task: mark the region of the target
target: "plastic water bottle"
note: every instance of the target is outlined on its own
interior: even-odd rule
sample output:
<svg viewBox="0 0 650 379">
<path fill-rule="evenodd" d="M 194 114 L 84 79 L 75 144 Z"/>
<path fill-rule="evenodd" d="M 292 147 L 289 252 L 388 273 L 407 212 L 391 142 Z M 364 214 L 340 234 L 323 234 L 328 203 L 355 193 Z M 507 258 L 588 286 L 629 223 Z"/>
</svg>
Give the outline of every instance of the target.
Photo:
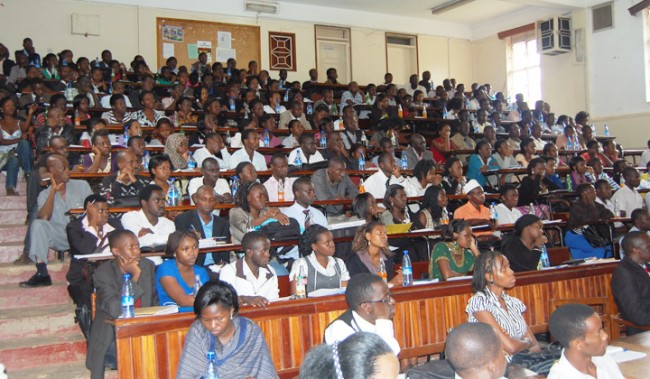
<svg viewBox="0 0 650 379">
<path fill-rule="evenodd" d="M 567 147 L 566 147 L 568 151 L 571 151 L 573 147 L 573 145 L 571 139 L 569 139 L 571 138 L 567 139 Z"/>
<path fill-rule="evenodd" d="M 498 215 L 495 204 L 493 201 L 490 206 L 490 220 L 496 224 L 498 217 Z"/>
<path fill-rule="evenodd" d="M 441 219 L 440 220 L 440 224 L 445 225 L 449 224 L 449 214 L 446 208 L 443 208 L 442 211 Z"/>
<path fill-rule="evenodd" d="M 369 93 L 367 92 L 366 91 L 365 98 L 365 104 L 370 105 L 371 103 L 371 98 Z"/>
<path fill-rule="evenodd" d="M 187 167 L 189 169 L 196 169 L 197 165 L 195 160 L 194 159 L 192 154 L 188 154 L 188 158 Z"/>
<path fill-rule="evenodd" d="M 402 119 L 403 117 L 403 109 L 400 103 L 398 106 L 398 118 Z"/>
<path fill-rule="evenodd" d="M 422 112 L 422 116 L 424 119 L 428 118 L 427 109 L 426 105 L 424 105 Z"/>
<path fill-rule="evenodd" d="M 126 126 L 124 127 L 123 142 L 123 146 L 126 147 L 127 147 L 129 139 L 130 139 L 129 130 L 128 126 Z"/>
<path fill-rule="evenodd" d="M 333 104 L 331 108 L 331 113 L 334 115 L 338 115 L 339 111 L 338 113 L 338 109 L 336 105 L 337 104 Z"/>
<path fill-rule="evenodd" d="M 366 192 L 365 189 L 365 187 L 364 182 L 362 177 L 359 182 L 359 193 L 361 194 Z"/>
<path fill-rule="evenodd" d="M 364 152 L 360 150 L 359 152 L 358 165 L 358 169 L 362 171 L 364 171 L 366 168 L 365 159 L 363 153 Z"/>
<path fill-rule="evenodd" d="M 306 110 L 308 115 L 314 114 L 313 113 L 313 107 L 311 102 L 307 104 L 307 106 Z"/>
<path fill-rule="evenodd" d="M 264 129 L 263 136 L 263 142 L 265 147 L 270 147 L 270 138 L 269 133 L 267 129 Z"/>
<path fill-rule="evenodd" d="M 175 180 L 176 179 L 172 178 L 170 180 L 170 184 L 169 188 L 167 192 L 167 205 L 170 206 L 177 206 L 178 204 L 178 199 L 179 201 L 177 190 L 175 184 Z"/>
<path fill-rule="evenodd" d="M 278 197 L 278 201 L 281 202 L 285 201 L 285 196 L 284 198 L 285 191 L 285 187 L 284 180 L 280 179 L 278 182 L 278 192 L 277 190 Z"/>
<path fill-rule="evenodd" d="M 132 285 L 131 280 L 131 274 L 127 273 L 123 275 L 123 283 L 121 295 L 121 303 L 122 309 L 120 318 L 134 318 L 134 297 Z"/>
<path fill-rule="evenodd" d="M 304 268 L 302 265 L 296 278 L 296 290 L 295 297 L 298 298 L 306 298 L 307 296 L 307 276 L 305 275 Z"/>
<path fill-rule="evenodd" d="M 402 263 L 403 285 L 405 286 L 409 286 L 413 284 L 413 272 L 411 260 L 409 256 L 408 250 L 404 250 L 403 255 Z"/>
<path fill-rule="evenodd" d="M 281 111 L 280 104 L 276 104 L 275 108 L 275 112 L 276 114 L 280 114 L 280 109 Z"/>
<path fill-rule="evenodd" d="M 547 249 L 544 243 L 543 245 L 542 243 L 541 248 L 540 262 L 542 268 L 547 268 L 551 267 Z"/>
<path fill-rule="evenodd" d="M 400 161 L 401 165 L 401 169 L 403 170 L 407 170 L 408 166 L 408 161 L 406 155 L 406 151 L 403 151 L 401 155 L 401 159 Z"/>
<path fill-rule="evenodd" d="M 530 203 L 529 206 L 529 214 L 535 215 L 535 209 L 533 203 Z"/>
<path fill-rule="evenodd" d="M 229 104 L 230 112 L 235 112 L 236 110 L 236 106 L 235 99 L 232 97 L 230 97 Z"/>
<path fill-rule="evenodd" d="M 387 277 L 387 272 L 385 266 L 384 260 L 380 260 L 380 266 L 377 275 L 381 277 L 383 280 L 383 281 L 387 283 L 388 282 Z"/>
<path fill-rule="evenodd" d="M 604 135 L 605 137 L 609 137 L 610 136 L 609 129 L 607 124 L 605 124 L 604 127 Z"/>
<path fill-rule="evenodd" d="M 301 155 L 301 151 L 299 147 L 296 151 L 296 153 L 295 162 L 294 162 L 296 167 L 301 168 L 302 168 L 303 163 L 302 162 Z"/>
<path fill-rule="evenodd" d="M 235 175 L 232 180 L 231 182 L 231 186 L 232 194 L 233 198 L 234 198 L 238 190 L 239 184 L 239 179 L 237 175 Z"/>
<path fill-rule="evenodd" d="M 216 367 L 215 366 L 215 352 L 213 351 L 209 351 L 206 353 L 206 357 L 208 361 L 208 365 L 207 370 L 204 376 L 203 375 L 203 379 L 219 379 L 219 378 Z"/>
<path fill-rule="evenodd" d="M 325 134 L 325 130 L 322 130 L 320 133 L 320 147 L 324 149 L 325 148 L 327 147 L 326 137 Z"/>
<path fill-rule="evenodd" d="M 539 112 L 538 115 L 538 120 L 541 125 L 543 122 L 543 116 L 542 112 Z"/>
<path fill-rule="evenodd" d="M 446 107 L 446 104 L 443 108 L 443 119 L 448 119 L 448 111 Z"/>
<path fill-rule="evenodd" d="M 362 131 L 361 136 L 361 142 L 363 145 L 363 146 L 367 148 L 368 146 L 368 140 L 364 131 Z"/>
<path fill-rule="evenodd" d="M 144 171 L 148 171 L 150 159 L 150 155 L 148 150 L 144 152 L 143 159 L 143 165 Z"/>
<path fill-rule="evenodd" d="M 614 202 L 614 215 L 615 217 L 619 217 L 620 215 L 620 206 L 619 201 L 617 198 Z"/>
<path fill-rule="evenodd" d="M 193 296 L 195 297 L 197 296 L 199 291 L 202 286 L 202 281 L 201 283 L 200 275 L 195 275 L 195 280 L 193 290 Z"/>
<path fill-rule="evenodd" d="M 284 102 L 287 103 L 289 102 L 289 91 L 288 88 L 285 92 L 284 97 Z"/>
<path fill-rule="evenodd" d="M 94 62 L 94 67 L 99 67 L 100 63 L 100 61 L 98 57 L 97 56 Z"/>
</svg>

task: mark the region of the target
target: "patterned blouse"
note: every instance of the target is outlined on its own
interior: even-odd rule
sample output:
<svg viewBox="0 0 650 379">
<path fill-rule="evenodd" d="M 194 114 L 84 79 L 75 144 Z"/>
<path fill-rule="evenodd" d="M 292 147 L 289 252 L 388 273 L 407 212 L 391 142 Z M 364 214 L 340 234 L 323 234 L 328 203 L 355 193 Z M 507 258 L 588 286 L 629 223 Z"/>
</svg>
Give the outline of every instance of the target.
<svg viewBox="0 0 650 379">
<path fill-rule="evenodd" d="M 497 296 L 486 288 L 484 291 L 478 292 L 470 299 L 466 308 L 466 312 L 469 316 L 467 321 L 472 322 L 479 322 L 474 316 L 475 312 L 487 311 L 491 313 L 501 328 L 504 333 L 515 339 L 522 339 L 526 337 L 527 331 L 527 324 L 523 317 L 523 313 L 527 310 L 525 304 L 518 299 L 510 296 L 503 292 L 501 297 L 505 302 L 507 309 L 503 309 Z"/>
</svg>

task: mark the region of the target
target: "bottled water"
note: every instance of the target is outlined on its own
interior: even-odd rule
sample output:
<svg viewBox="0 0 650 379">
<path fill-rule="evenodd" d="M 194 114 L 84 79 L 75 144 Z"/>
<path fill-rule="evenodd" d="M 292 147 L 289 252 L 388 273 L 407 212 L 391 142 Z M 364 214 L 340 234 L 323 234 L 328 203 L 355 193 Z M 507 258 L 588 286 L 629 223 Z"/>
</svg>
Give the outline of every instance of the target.
<svg viewBox="0 0 650 379">
<path fill-rule="evenodd" d="M 533 203 L 530 203 L 529 206 L 529 214 L 535 215 L 535 209 Z"/>
<path fill-rule="evenodd" d="M 188 154 L 188 160 L 187 165 L 188 169 L 196 169 L 197 165 L 195 160 L 194 159 L 192 153 Z"/>
<path fill-rule="evenodd" d="M 573 151 L 573 145 L 571 139 L 569 139 L 571 138 L 567 139 L 567 150 L 571 151 L 572 149 Z"/>
<path fill-rule="evenodd" d="M 267 129 L 264 129 L 263 136 L 263 142 L 265 147 L 270 147 L 270 137 L 269 133 Z"/>
<path fill-rule="evenodd" d="M 604 127 L 604 136 L 608 137 L 610 136 L 609 129 L 607 124 L 605 124 Z"/>
<path fill-rule="evenodd" d="M 208 351 L 206 354 L 207 362 L 208 360 L 208 365 L 206 373 L 203 377 L 203 379 L 219 379 L 215 363 L 215 355 L 214 351 Z"/>
<path fill-rule="evenodd" d="M 280 104 L 276 104 L 275 108 L 275 112 L 276 114 L 280 114 L 280 109 L 281 111 Z"/>
<path fill-rule="evenodd" d="M 121 296 L 121 303 L 122 309 L 120 318 L 134 318 L 134 297 L 132 285 L 131 280 L 131 274 L 127 273 L 123 275 L 123 282 Z"/>
<path fill-rule="evenodd" d="M 443 119 L 448 119 L 448 111 L 446 107 L 446 104 L 443 108 Z"/>
<path fill-rule="evenodd" d="M 361 178 L 359 184 L 359 191 L 360 195 L 361 193 L 365 193 L 365 187 L 364 183 L 363 178 Z"/>
<path fill-rule="evenodd" d="M 368 147 L 368 140 L 364 131 L 362 131 L 361 136 L 361 143 L 362 143 L 364 147 Z"/>
<path fill-rule="evenodd" d="M 231 182 L 231 186 L 232 194 L 233 198 L 234 198 L 238 190 L 239 184 L 239 179 L 237 175 L 235 175 L 232 180 Z"/>
<path fill-rule="evenodd" d="M 495 204 L 493 201 L 490 206 L 490 220 L 496 224 L 498 217 L 498 215 Z"/>
<path fill-rule="evenodd" d="M 446 208 L 443 208 L 441 217 L 440 222 L 442 225 L 446 225 L 449 224 L 449 214 Z"/>
<path fill-rule="evenodd" d="M 284 97 L 284 102 L 287 103 L 289 102 L 289 91 L 288 88 L 285 92 Z"/>
<path fill-rule="evenodd" d="M 313 112 L 313 107 L 311 102 L 307 104 L 307 108 L 306 109 L 308 115 L 311 115 Z"/>
<path fill-rule="evenodd" d="M 337 104 L 333 104 L 331 108 L 331 113 L 334 115 L 338 115 L 338 109 L 336 105 Z"/>
<path fill-rule="evenodd" d="M 128 126 L 126 126 L 124 127 L 123 142 L 123 146 L 126 147 L 127 147 L 129 139 L 130 139 L 129 130 Z"/>
<path fill-rule="evenodd" d="M 199 291 L 202 286 L 202 283 L 200 279 L 200 275 L 195 275 L 195 280 L 193 290 L 193 296 L 195 297 L 197 296 Z"/>
<path fill-rule="evenodd" d="M 398 118 L 402 119 L 403 117 L 403 109 L 401 105 L 402 104 L 398 105 Z"/>
<path fill-rule="evenodd" d="M 358 169 L 362 171 L 364 171 L 366 167 L 365 163 L 365 159 L 362 150 L 359 151 L 358 165 Z"/>
<path fill-rule="evenodd" d="M 542 243 L 541 248 L 540 262 L 542 268 L 547 268 L 551 267 L 551 266 L 547 250 L 547 249 L 544 243 L 543 245 Z"/>
<path fill-rule="evenodd" d="M 413 273 L 411 261 L 409 255 L 408 250 L 404 250 L 403 255 L 402 263 L 403 285 L 405 286 L 409 286 L 413 284 Z"/>
<path fill-rule="evenodd" d="M 231 98 L 230 96 L 229 105 L 230 112 L 235 112 L 236 110 L 236 105 L 235 100 L 232 96 Z"/>
<path fill-rule="evenodd" d="M 385 266 L 384 260 L 380 260 L 380 266 L 377 275 L 380 276 L 387 284 L 387 272 Z"/>
<path fill-rule="evenodd" d="M 307 277 L 304 272 L 304 268 L 302 265 L 296 278 L 296 292 L 295 294 L 296 298 L 306 298 L 307 296 L 307 281 L 308 283 Z"/>
<path fill-rule="evenodd" d="M 284 194 L 285 194 L 284 181 L 285 180 L 280 179 L 278 182 L 278 201 L 281 202 L 285 201 Z"/>
<path fill-rule="evenodd" d="M 301 168 L 302 168 L 303 163 L 302 162 L 301 155 L 301 151 L 299 147 L 296 151 L 296 153 L 295 162 L 294 162 L 296 167 Z"/>
<path fill-rule="evenodd" d="M 177 189 L 175 185 L 175 179 L 171 177 L 170 181 L 170 185 L 167 194 L 167 205 L 170 206 L 177 206 L 179 201 L 179 195 L 177 191 Z"/>
<path fill-rule="evenodd" d="M 148 150 L 146 150 L 144 155 L 143 158 L 143 165 L 144 171 L 148 171 L 150 159 L 150 155 Z"/>
<path fill-rule="evenodd" d="M 408 166 L 408 161 L 406 155 L 406 150 L 402 152 L 401 157 L 400 164 L 401 162 L 401 169 L 403 170 L 407 170 Z"/>
<path fill-rule="evenodd" d="M 326 137 L 325 134 L 325 130 L 322 130 L 320 133 L 320 147 L 324 149 L 325 148 L 327 147 Z"/>
</svg>

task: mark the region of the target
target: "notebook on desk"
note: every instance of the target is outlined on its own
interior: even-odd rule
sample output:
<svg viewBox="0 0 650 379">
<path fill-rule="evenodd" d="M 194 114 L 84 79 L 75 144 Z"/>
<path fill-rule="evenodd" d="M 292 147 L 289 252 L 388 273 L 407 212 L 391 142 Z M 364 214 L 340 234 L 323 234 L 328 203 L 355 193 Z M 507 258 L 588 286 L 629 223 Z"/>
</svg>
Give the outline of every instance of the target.
<svg viewBox="0 0 650 379">
<path fill-rule="evenodd" d="M 386 225 L 386 231 L 388 235 L 395 234 L 400 234 L 409 232 L 410 229 L 413 224 L 411 223 L 403 223 L 401 224 L 396 224 Z"/>
</svg>

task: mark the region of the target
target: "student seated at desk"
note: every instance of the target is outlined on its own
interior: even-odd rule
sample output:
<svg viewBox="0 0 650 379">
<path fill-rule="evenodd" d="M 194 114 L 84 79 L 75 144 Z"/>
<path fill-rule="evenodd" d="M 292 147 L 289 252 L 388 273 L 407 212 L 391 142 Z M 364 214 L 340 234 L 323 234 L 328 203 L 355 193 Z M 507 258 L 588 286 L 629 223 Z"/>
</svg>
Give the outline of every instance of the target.
<svg viewBox="0 0 650 379">
<path fill-rule="evenodd" d="M 443 238 L 444 242 L 437 242 L 433 249 L 429 265 L 429 274 L 431 279 L 447 280 L 448 278 L 466 275 L 473 270 L 475 258 L 480 254 L 469 223 L 463 220 L 454 220 L 443 229 Z"/>
<path fill-rule="evenodd" d="M 167 257 L 174 257 L 163 262 L 156 270 L 156 285 L 160 306 L 171 305 L 177 305 L 182 308 L 187 308 L 192 306 L 196 297 L 195 289 L 203 284 L 208 282 L 210 278 L 206 269 L 195 264 L 199 255 L 198 246 L 198 239 L 196 235 L 193 231 L 176 231 L 169 235 L 165 252 Z"/>
<path fill-rule="evenodd" d="M 187 191 L 192 205 L 195 204 L 193 196 L 197 191 L 199 187 L 206 185 L 213 189 L 217 204 L 232 203 L 233 199 L 230 186 L 226 179 L 220 178 L 220 166 L 217 160 L 214 157 L 210 157 L 203 160 L 201 167 L 202 176 L 197 178 L 192 178 L 189 183 Z"/>
<path fill-rule="evenodd" d="M 291 284 L 291 293 L 296 294 L 296 277 L 302 272 L 307 278 L 307 284 L 306 288 L 308 293 L 321 289 L 335 289 L 346 287 L 350 276 L 343 260 L 334 257 L 335 250 L 335 246 L 332 234 L 328 229 L 320 225 L 315 224 L 308 227 L 300 238 L 298 246 L 301 257 L 293 263 L 289 276 Z"/>
<path fill-rule="evenodd" d="M 194 379 L 202 377 L 205 373 L 208 366 L 206 351 L 214 353 L 216 373 L 222 378 L 246 378 L 273 379 L 278 377 L 263 334 L 259 326 L 249 319 L 239 316 L 239 305 L 238 294 L 231 284 L 220 281 L 212 281 L 205 284 L 199 291 L 194 302 L 194 312 L 197 318 L 192 324 L 186 336 L 176 375 L 177 379 Z"/>
<path fill-rule="evenodd" d="M 507 362 L 503 353 L 503 349 L 502 344 L 493 328 L 489 325 L 484 323 L 479 322 L 477 323 L 465 323 L 453 328 L 447 337 L 445 343 L 445 356 L 451 366 L 454 370 L 456 379 L 498 379 L 504 376 L 507 366 Z"/>
<path fill-rule="evenodd" d="M 170 220 L 164 217 L 164 212 L 165 196 L 161 188 L 156 185 L 147 185 L 141 191 L 139 197 L 140 210 L 136 210 L 125 213 L 122 217 L 122 224 L 124 228 L 133 232 L 138 238 L 140 246 L 161 246 L 166 244 L 168 239 L 169 235 L 175 231 L 174 223 Z"/>
<path fill-rule="evenodd" d="M 398 184 L 391 184 L 387 189 L 385 194 L 383 203 L 387 210 L 380 216 L 380 220 L 385 226 L 399 224 L 411 224 L 409 230 L 417 230 L 425 227 L 420 224 L 418 216 L 408 208 L 408 201 L 404 187 Z M 394 238 L 390 240 L 390 246 L 398 247 L 400 251 L 408 250 L 413 261 L 427 261 L 429 256 L 428 251 L 428 245 L 425 239 L 421 238 Z"/>
<path fill-rule="evenodd" d="M 401 285 L 403 278 L 401 269 L 395 270 L 394 266 L 393 253 L 389 250 L 386 229 L 379 221 L 372 221 L 367 224 L 358 228 L 352 244 L 352 253 L 349 257 L 346 263 L 351 277 L 363 273 L 379 274 L 382 269 L 385 271 L 388 282 L 394 285 Z"/>
<path fill-rule="evenodd" d="M 121 150 L 115 156 L 116 164 L 118 171 L 114 174 L 103 178 L 100 187 L 100 194 L 109 198 L 110 203 L 122 206 L 137 206 L 138 202 L 138 196 L 143 187 L 147 185 L 147 179 L 139 175 L 140 162 L 136 157 L 134 153 L 128 150 Z"/>
<path fill-rule="evenodd" d="M 449 222 L 451 214 L 447 210 L 448 199 L 445 190 L 440 186 L 431 186 L 425 191 L 421 209 L 418 213 L 418 220 L 423 227 L 429 229 L 436 229 Z"/>
<path fill-rule="evenodd" d="M 187 138 L 184 134 L 178 133 L 174 133 L 169 136 L 165 142 L 164 153 L 169 156 L 171 161 L 173 170 L 185 170 L 188 166 L 189 152 Z"/>
<path fill-rule="evenodd" d="M 592 307 L 582 304 L 566 304 L 556 309 L 550 317 L 549 328 L 551 333 L 563 346 L 562 354 L 560 360 L 553 365 L 548 376 L 549 379 L 564 379 L 587 378 L 610 379 L 623 379 L 624 377 L 617 364 L 610 355 L 606 354 L 606 349 L 610 340 L 608 334 L 603 328 L 602 320 Z"/>
<path fill-rule="evenodd" d="M 162 117 L 155 123 L 155 127 L 153 133 L 146 139 L 147 145 L 156 146 L 164 146 L 168 137 L 174 133 L 174 128 L 171 122 L 168 118 Z M 140 125 L 147 126 L 142 124 Z"/>
<path fill-rule="evenodd" d="M 543 229 L 543 224 L 539 217 L 531 214 L 526 214 L 519 218 L 514 225 L 514 232 L 503 238 L 501 245 L 501 250 L 508 259 L 511 269 L 515 272 L 533 271 L 539 268 L 541 252 L 541 247 L 546 241 Z"/>
<path fill-rule="evenodd" d="M 503 186 L 502 185 L 500 190 L 501 198 L 501 204 L 496 205 L 497 217 L 497 225 L 504 225 L 513 224 L 522 216 L 522 212 L 516 207 L 519 200 L 519 190 L 513 184 L 507 184 Z"/>
<path fill-rule="evenodd" d="M 238 296 L 238 300 L 244 305 L 248 305 L 265 308 L 273 300 L 277 300 L 279 297 L 278 279 L 275 271 L 269 264 L 270 260 L 270 241 L 262 232 L 252 231 L 245 234 L 241 242 L 242 249 L 244 253 L 244 257 L 223 267 L 220 273 L 220 280 L 229 283 L 236 289 Z"/>
<path fill-rule="evenodd" d="M 528 163 L 527 170 L 528 175 L 523 178 L 519 190 L 518 206 L 528 206 L 529 204 L 536 203 L 540 193 L 544 193 L 548 192 L 548 188 L 545 182 L 542 180 L 546 171 L 546 164 L 543 158 L 534 158 Z"/>
<path fill-rule="evenodd" d="M 605 206 L 595 201 L 596 197 L 596 192 L 593 185 L 589 183 L 579 184 L 575 191 L 580 198 L 572 204 L 567 225 L 567 231 L 565 235 L 565 244 L 570 250 L 571 255 L 574 259 L 591 257 L 604 258 L 611 256 L 611 243 L 604 246 L 594 247 L 584 235 L 585 228 L 590 228 L 596 233 L 601 236 L 609 236 L 609 226 L 601 224 L 591 225 L 593 223 L 603 220 L 608 220 L 614 216 Z"/>
<path fill-rule="evenodd" d="M 115 368 L 117 362 L 115 347 L 115 327 L 106 321 L 110 319 L 117 319 L 121 314 L 121 293 L 124 274 L 130 274 L 133 288 L 135 308 L 154 306 L 158 304 L 155 282 L 155 265 L 147 259 L 141 259 L 137 235 L 127 230 L 120 230 L 112 233 L 109 237 L 109 244 L 111 252 L 115 259 L 106 262 L 96 269 L 93 275 L 93 281 L 97 296 L 96 316 L 92 324 L 86 361 L 86 366 L 91 372 L 91 379 L 104 379 L 105 364 Z"/>
</svg>

